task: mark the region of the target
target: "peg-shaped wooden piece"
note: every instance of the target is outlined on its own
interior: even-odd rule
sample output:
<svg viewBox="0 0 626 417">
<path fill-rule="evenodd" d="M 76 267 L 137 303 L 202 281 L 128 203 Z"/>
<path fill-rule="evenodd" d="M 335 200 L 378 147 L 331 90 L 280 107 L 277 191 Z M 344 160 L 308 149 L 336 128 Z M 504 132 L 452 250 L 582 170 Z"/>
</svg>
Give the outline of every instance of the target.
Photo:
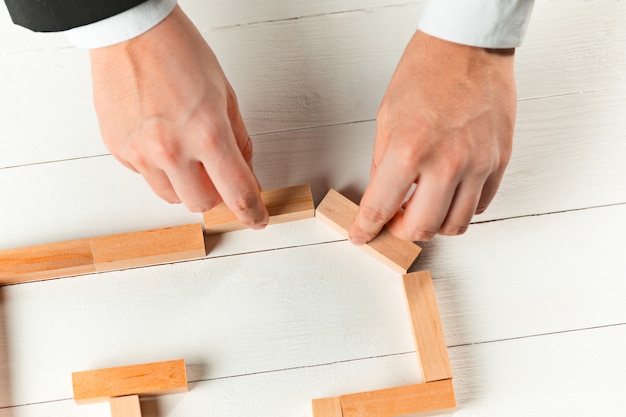
<svg viewBox="0 0 626 417">
<path fill-rule="evenodd" d="M 452 378 L 452 372 L 435 293 L 432 278 L 427 270 L 404 275 L 403 279 L 409 314 L 413 330 L 415 343 L 422 375 L 425 382 L 437 381 Z"/>
<path fill-rule="evenodd" d="M 406 273 L 413 264 L 421 251 L 421 248 L 413 242 L 404 241 L 392 235 L 387 228 L 383 228 L 377 237 L 360 247 L 397 272 L 402 274 Z M 321 221 L 337 231 L 343 236 L 348 238 L 349 231 L 352 223 L 357 213 L 358 206 L 347 198 L 332 188 L 318 206 L 316 212 L 316 217 Z"/>
<path fill-rule="evenodd" d="M 140 400 L 138 395 L 129 395 L 131 396 L 116 397 L 110 398 L 111 417 L 141 417 L 141 413 Z"/>
<path fill-rule="evenodd" d="M 90 240 L 84 239 L 6 250 L 0 252 L 0 285 L 19 283 L 95 272 Z"/>
<path fill-rule="evenodd" d="M 96 271 L 108 271 L 143 266 L 160 264 L 204 257 L 206 253 L 202 225 L 198 223 L 181 226 L 135 232 L 92 238 L 93 255 Z"/>
<path fill-rule="evenodd" d="M 452 413 L 456 408 L 456 402 L 452 379 L 373 391 L 341 396 L 342 417 L 394 417 L 411 415 L 411 417 L 422 416 L 429 416 Z"/>
<path fill-rule="evenodd" d="M 261 197 L 269 215 L 269 224 L 275 224 L 315 217 L 314 216 L 314 205 L 310 185 L 305 184 L 295 186 L 265 191 L 261 193 Z M 240 223 L 236 216 L 224 203 L 208 211 L 203 214 L 206 235 L 228 232 L 243 229 L 247 227 Z"/>
<path fill-rule="evenodd" d="M 94 370 L 90 371 L 76 372 L 72 374 L 74 398 L 77 403 L 86 403 L 102 401 L 108 401 L 112 398 L 119 397 L 134 396 L 145 397 L 184 392 L 188 391 L 185 363 L 183 359 L 179 360 Z M 128 407 L 125 401 L 123 407 Z"/>
<path fill-rule="evenodd" d="M 313 399 L 312 403 L 313 417 L 343 417 L 341 402 L 339 397 L 332 397 L 328 398 Z"/>
</svg>

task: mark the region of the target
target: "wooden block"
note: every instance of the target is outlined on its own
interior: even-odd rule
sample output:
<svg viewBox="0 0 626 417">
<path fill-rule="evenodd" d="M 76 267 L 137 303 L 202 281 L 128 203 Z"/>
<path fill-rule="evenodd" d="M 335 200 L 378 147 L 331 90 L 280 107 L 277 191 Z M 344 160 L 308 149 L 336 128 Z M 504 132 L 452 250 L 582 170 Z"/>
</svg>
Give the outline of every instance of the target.
<svg viewBox="0 0 626 417">
<path fill-rule="evenodd" d="M 456 403 L 452 379 L 413 385 L 342 396 L 340 398 L 342 407 L 343 417 L 393 417 L 410 415 L 415 416 L 429 416 L 450 413 L 456 409 Z"/>
<path fill-rule="evenodd" d="M 113 417 L 141 417 L 141 413 L 140 400 L 138 395 L 130 395 L 132 396 L 114 397 L 110 399 L 111 415 Z"/>
<path fill-rule="evenodd" d="M 77 403 L 83 403 L 105 401 L 112 397 L 118 397 L 136 395 L 143 397 L 183 392 L 188 391 L 185 363 L 181 360 L 162 362 L 78 372 L 72 374 L 74 398 Z"/>
<path fill-rule="evenodd" d="M 26 282 L 95 272 L 95 268 L 91 248 L 91 244 L 88 239 L 84 239 L 27 247 L 23 248 L 0 251 L 0 285 Z"/>
<path fill-rule="evenodd" d="M 329 398 L 314 399 L 312 402 L 313 417 L 343 417 L 342 410 L 341 402 L 339 397 L 333 397 Z"/>
<path fill-rule="evenodd" d="M 200 258 L 206 256 L 204 237 L 201 224 L 192 224 L 181 226 L 92 238 L 92 243 L 94 263 L 97 271 L 106 271 L 166 263 L 184 260 Z"/>
<path fill-rule="evenodd" d="M 404 275 L 403 279 L 408 308 L 414 334 L 416 349 L 424 382 L 428 382 L 452 378 L 452 372 L 443 330 L 431 275 L 428 270 Z"/>
<path fill-rule="evenodd" d="M 360 247 L 397 272 L 404 274 L 413 264 L 421 251 L 421 248 L 413 242 L 404 241 L 392 235 L 387 228 L 383 228 L 379 235 L 366 244 Z M 348 238 L 349 231 L 358 209 L 357 205 L 336 191 L 331 189 L 318 206 L 316 212 L 316 217 L 321 221 L 337 231 L 343 236 Z"/>
<path fill-rule="evenodd" d="M 314 216 L 314 205 L 310 185 L 306 184 L 289 187 L 265 191 L 261 193 L 262 200 L 268 211 L 269 217 L 269 224 L 275 224 L 315 217 Z M 203 214 L 205 229 L 205 233 L 209 235 L 244 229 L 247 227 L 240 223 L 235 215 L 224 203 Z"/>
</svg>

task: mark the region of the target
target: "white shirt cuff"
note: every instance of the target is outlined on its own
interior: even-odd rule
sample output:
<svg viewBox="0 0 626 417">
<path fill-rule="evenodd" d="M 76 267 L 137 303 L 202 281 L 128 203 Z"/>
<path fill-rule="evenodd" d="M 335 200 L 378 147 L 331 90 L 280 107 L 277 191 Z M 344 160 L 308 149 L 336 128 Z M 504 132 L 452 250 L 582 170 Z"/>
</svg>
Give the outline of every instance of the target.
<svg viewBox="0 0 626 417">
<path fill-rule="evenodd" d="M 534 0 L 426 0 L 423 6 L 418 28 L 429 35 L 455 43 L 480 47 L 501 49 L 517 47 L 521 44 L 529 22 Z"/>
<path fill-rule="evenodd" d="M 90 49 L 108 46 L 126 41 L 136 37 L 146 32 L 155 26 L 168 16 L 177 4 L 177 0 L 149 0 L 122 13 L 94 23 L 74 28 L 64 32 L 68 39 L 77 47 Z"/>
</svg>

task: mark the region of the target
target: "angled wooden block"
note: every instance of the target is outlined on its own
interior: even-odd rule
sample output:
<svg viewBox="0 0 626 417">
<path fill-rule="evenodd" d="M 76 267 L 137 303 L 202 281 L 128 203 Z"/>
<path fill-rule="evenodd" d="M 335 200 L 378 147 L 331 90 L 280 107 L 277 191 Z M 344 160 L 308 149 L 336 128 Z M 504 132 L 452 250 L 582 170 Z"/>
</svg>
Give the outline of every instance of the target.
<svg viewBox="0 0 626 417">
<path fill-rule="evenodd" d="M 95 272 L 95 267 L 92 255 L 90 239 L 68 241 L 0 251 L 0 285 L 26 282 Z"/>
<path fill-rule="evenodd" d="M 306 184 L 265 191 L 261 193 L 262 199 L 268 211 L 269 217 L 269 224 L 274 224 L 304 219 L 314 217 L 314 205 L 310 185 Z M 224 203 L 203 214 L 206 235 L 228 232 L 243 229 L 247 227 L 240 223 L 235 215 Z"/>
<path fill-rule="evenodd" d="M 333 397 L 329 398 L 314 399 L 312 402 L 313 417 L 343 417 L 341 402 L 340 397 Z"/>
<path fill-rule="evenodd" d="M 141 414 L 140 400 L 138 395 L 130 395 L 132 396 L 114 397 L 110 399 L 111 417 L 141 417 L 142 413 Z"/>
<path fill-rule="evenodd" d="M 360 247 L 397 272 L 402 274 L 406 273 L 413 264 L 421 251 L 421 248 L 413 242 L 404 241 L 392 235 L 387 228 L 383 229 L 375 239 Z M 349 230 L 358 210 L 358 206 L 347 198 L 336 191 L 331 189 L 318 206 L 316 212 L 316 217 L 321 221 L 337 231 L 343 236 L 348 238 Z"/>
<path fill-rule="evenodd" d="M 340 397 L 342 408 L 343 417 L 372 417 L 423 416 L 429 416 L 450 413 L 456 409 L 456 402 L 452 380 L 451 379 L 439 381 L 355 394 L 345 395 Z"/>
<path fill-rule="evenodd" d="M 432 279 L 429 271 L 422 271 L 404 275 L 403 279 L 409 314 L 412 325 L 419 363 L 424 381 L 428 382 L 452 378 L 452 372 L 435 293 Z"/>
<path fill-rule="evenodd" d="M 111 398 L 135 395 L 145 397 L 183 392 L 188 391 L 185 363 L 183 359 L 179 360 L 111 368 L 72 373 L 74 398 L 77 403 L 85 403 L 101 401 L 107 401 Z"/>
<path fill-rule="evenodd" d="M 201 224 L 190 224 L 188 225 L 121 234 L 92 238 L 93 257 L 97 271 L 106 271 L 166 263 L 184 260 L 200 258 L 206 256 L 204 237 Z"/>
</svg>

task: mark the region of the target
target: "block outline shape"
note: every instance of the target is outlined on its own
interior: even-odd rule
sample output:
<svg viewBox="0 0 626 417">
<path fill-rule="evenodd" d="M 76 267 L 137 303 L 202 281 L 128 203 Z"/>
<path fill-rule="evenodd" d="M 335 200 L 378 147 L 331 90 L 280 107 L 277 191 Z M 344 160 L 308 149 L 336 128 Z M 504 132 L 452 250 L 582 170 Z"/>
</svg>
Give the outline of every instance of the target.
<svg viewBox="0 0 626 417">
<path fill-rule="evenodd" d="M 420 416 L 431 416 L 452 412 L 457 409 L 450 362 L 431 276 L 429 271 L 423 271 L 408 273 L 422 249 L 415 245 L 419 249 L 408 248 L 408 253 L 416 252 L 412 260 L 410 255 L 401 260 L 385 254 L 389 247 L 406 248 L 408 242 L 396 243 L 387 229 L 383 229 L 375 239 L 361 247 L 380 261 L 402 275 L 407 308 L 413 332 L 416 351 L 421 372 L 424 382 L 419 384 L 324 398 L 317 398 L 312 401 L 313 417 L 399 417 L 403 415 Z M 316 218 L 347 238 L 350 226 L 358 209 L 357 205 L 332 188 L 316 208 Z M 430 401 L 423 409 L 406 407 L 401 403 L 416 392 L 424 399 Z M 392 243 L 375 244 L 376 239 L 387 239 Z M 434 397 L 440 401 L 432 403 Z M 431 338 L 435 338 L 435 343 L 431 343 Z"/>
<path fill-rule="evenodd" d="M 429 271 L 408 273 L 422 249 L 412 242 L 405 242 L 393 237 L 385 227 L 380 234 L 362 248 L 395 271 L 402 274 L 407 304 L 415 338 L 415 344 L 424 383 L 413 385 L 334 397 L 314 399 L 312 405 L 315 417 L 344 417 L 344 403 L 351 400 L 385 394 L 402 396 L 408 390 L 415 389 L 424 391 L 428 397 L 430 387 L 444 386 L 449 390 L 442 407 L 421 411 L 412 410 L 411 414 L 427 416 L 452 411 L 457 407 L 452 382 L 452 373 L 431 278 Z M 64 248 L 77 249 L 76 253 L 61 257 L 59 268 L 48 271 L 35 270 L 31 275 L 26 274 L 21 278 L 0 275 L 0 285 L 33 281 L 172 262 L 204 257 L 206 253 L 204 242 L 205 234 L 202 223 L 182 226 L 92 238 L 0 251 L 0 262 L 3 255 L 31 251 L 41 248 L 50 249 L 53 255 Z M 310 218 L 312 213 L 320 220 L 347 238 L 349 227 L 359 207 L 332 188 L 317 207 L 311 210 L 308 206 L 313 202 L 309 184 L 267 191 L 264 201 L 275 223 Z M 111 243 L 129 237 L 171 230 L 189 230 L 199 227 L 203 252 L 194 247 L 179 254 L 162 255 L 140 252 L 146 248 L 139 248 L 141 261 L 116 260 L 106 256 L 106 249 L 110 249 Z M 139 395 L 151 396 L 188 390 L 183 359 L 169 363 L 182 363 L 184 386 L 172 387 L 145 393 L 113 390 L 96 398 L 76 394 L 76 378 L 95 372 L 109 372 L 122 369 L 139 369 L 143 366 L 155 366 L 148 364 L 73 373 L 72 377 L 75 390 L 75 399 L 78 403 L 95 401 L 125 397 L 129 403 L 119 406 L 140 415 Z M 423 309 L 430 320 L 422 322 L 415 303 L 411 301 L 409 293 L 421 290 L 420 302 L 425 304 Z M 210 234 L 239 230 L 245 226 L 231 222 L 217 232 L 213 230 Z M 395 417 L 395 414 L 382 414 L 378 412 L 363 415 L 361 411 L 353 417 Z M 294 197 L 285 204 L 280 203 L 281 196 L 294 192 L 300 197 Z M 429 338 L 436 338 L 436 344 L 430 346 L 421 342 Z M 0 267 L 10 268 L 14 264 L 9 257 Z M 291 213 L 284 213 L 284 207 L 298 207 Z M 434 366 L 428 360 L 432 358 L 436 362 Z M 103 242 L 105 247 L 104 255 L 101 249 Z M 332 204 L 340 206 L 336 211 Z M 207 212 L 203 216 L 206 223 Z M 434 388 L 431 394 L 436 395 Z"/>
</svg>

